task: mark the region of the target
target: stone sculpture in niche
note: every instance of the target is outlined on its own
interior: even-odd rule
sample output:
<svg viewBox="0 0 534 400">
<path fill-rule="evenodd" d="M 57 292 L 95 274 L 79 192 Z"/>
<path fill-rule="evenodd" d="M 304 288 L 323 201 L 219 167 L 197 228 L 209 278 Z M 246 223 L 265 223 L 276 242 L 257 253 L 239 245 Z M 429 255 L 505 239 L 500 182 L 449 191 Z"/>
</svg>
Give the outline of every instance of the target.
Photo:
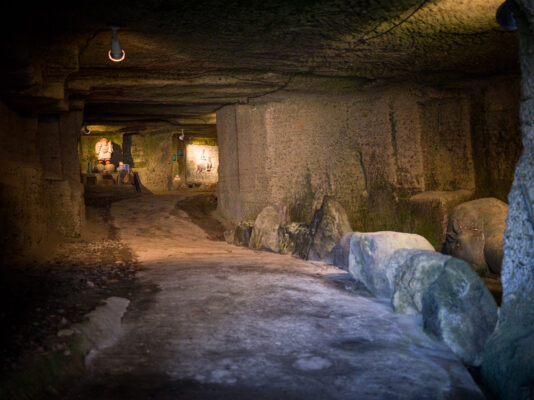
<svg viewBox="0 0 534 400">
<path fill-rule="evenodd" d="M 206 157 L 205 153 L 205 149 L 202 149 L 202 154 L 199 161 L 196 166 L 197 166 L 196 173 L 201 173 L 205 171 L 209 173 L 213 169 L 213 165 L 212 158 L 211 156 Z"/>
<path fill-rule="evenodd" d="M 449 219 L 446 238 L 442 252 L 467 261 L 479 275 L 483 276 L 489 273 L 500 275 L 501 265 L 503 257 L 504 231 L 505 231 L 508 206 L 507 204 L 495 198 L 483 198 L 460 204 L 454 208 Z"/>
<path fill-rule="evenodd" d="M 109 164 L 113 151 L 113 147 L 112 142 L 107 140 L 106 138 L 102 138 L 96 143 L 95 147 L 95 151 L 100 164 L 104 163 Z"/>
<path fill-rule="evenodd" d="M 97 155 L 98 160 L 98 164 L 96 168 L 98 172 L 114 172 L 115 167 L 110 161 L 113 151 L 113 143 L 105 138 L 101 138 L 96 144 L 95 147 L 95 151 Z M 107 164 L 102 168 L 104 163 Z"/>
</svg>

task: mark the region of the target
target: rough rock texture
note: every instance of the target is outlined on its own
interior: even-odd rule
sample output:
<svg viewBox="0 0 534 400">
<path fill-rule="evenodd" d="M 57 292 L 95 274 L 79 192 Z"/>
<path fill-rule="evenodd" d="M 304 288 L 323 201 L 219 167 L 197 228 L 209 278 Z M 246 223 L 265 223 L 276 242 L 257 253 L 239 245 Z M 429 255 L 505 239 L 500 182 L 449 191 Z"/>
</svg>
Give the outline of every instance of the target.
<svg viewBox="0 0 534 400">
<path fill-rule="evenodd" d="M 504 153 L 498 141 L 485 136 L 486 129 L 491 113 L 483 110 L 476 117 L 484 119 L 476 129 L 470 123 L 475 117 L 471 98 L 485 102 L 490 89 L 505 92 L 518 83 L 510 78 L 457 83 L 459 87 L 453 90 L 412 83 L 379 85 L 364 85 L 353 80 L 343 80 L 294 78 L 292 85 L 302 85 L 255 99 L 245 104 L 226 106 L 217 112 L 218 134 L 220 150 L 219 213 L 233 221 L 254 218 L 267 205 L 282 201 L 288 204 L 292 220 L 310 223 L 325 194 L 335 197 L 345 209 L 351 225 L 363 231 L 396 230 L 422 233 L 439 249 L 444 222 L 440 217 L 467 193 L 479 191 L 476 178 L 488 169 L 500 168 L 502 178 L 488 179 L 484 191 L 500 197 L 505 190 L 503 182 L 511 183 L 512 167 L 502 160 L 517 159 L 520 146 L 512 146 Z M 405 200 L 421 192 L 455 192 L 420 207 L 431 211 L 418 210 L 417 198 L 407 209 Z M 516 104 L 508 95 L 492 96 L 495 106 L 510 111 Z M 512 144 L 519 141 L 518 122 L 510 116 L 507 133 Z M 474 161 L 484 158 L 490 150 L 496 154 L 483 165 Z M 486 147 L 472 147 L 473 142 L 488 142 Z M 309 84 L 307 91 L 301 87 Z"/>
<path fill-rule="evenodd" d="M 340 203 L 330 196 L 325 196 L 321 206 L 315 213 L 310 228 L 310 234 L 311 240 L 307 258 L 311 260 L 322 260 L 328 263 L 332 261 L 329 255 L 330 252 L 342 236 L 352 231 L 347 215 Z"/>
<path fill-rule="evenodd" d="M 150 191 L 167 191 L 171 189 L 172 185 L 172 155 L 173 151 L 171 134 L 149 134 L 145 135 L 131 135 L 131 145 L 130 150 L 132 158 L 132 170 L 138 173 L 142 186 Z"/>
<path fill-rule="evenodd" d="M 482 370 L 483 380 L 500 399 L 514 399 L 529 400 L 534 399 L 534 297 L 534 223 L 533 215 L 534 183 L 534 87 L 534 40 L 534 11 L 531 0 L 516 0 L 518 19 L 521 54 L 522 84 L 521 117 L 524 151 L 516 167 L 513 185 L 508 197 L 509 208 L 504 240 L 504 255 L 501 273 L 503 296 L 497 327 L 487 343 Z"/>
<path fill-rule="evenodd" d="M 453 258 L 433 251 L 427 251 L 414 254 L 407 257 L 405 263 L 400 268 L 394 287 L 394 291 L 392 299 L 392 305 L 396 312 L 412 315 L 416 315 L 421 314 L 423 309 L 422 300 L 424 294 L 430 286 L 440 275 L 443 271 L 446 265 Z"/>
<path fill-rule="evenodd" d="M 233 229 L 229 230 L 224 231 L 224 237 L 225 241 L 229 244 L 234 244 L 235 236 L 235 230 Z"/>
<path fill-rule="evenodd" d="M 383 285 L 383 296 L 386 298 L 392 299 L 399 275 L 404 270 L 411 267 L 411 258 L 416 255 L 427 254 L 430 249 L 424 249 L 402 248 L 394 251 L 391 255 L 384 269 L 387 284 Z"/>
<path fill-rule="evenodd" d="M 249 248 L 266 250 L 274 252 L 280 252 L 280 226 L 287 224 L 289 221 L 289 216 L 287 206 L 279 203 L 272 206 L 265 207 L 255 220 L 254 226 L 249 244 Z"/>
<path fill-rule="evenodd" d="M 496 274 L 500 274 L 503 255 L 504 234 L 508 209 L 508 204 L 494 198 L 484 198 L 467 202 L 455 207 L 450 216 L 447 228 L 447 237 L 443 247 L 445 253 L 464 260 L 471 264 L 475 270 L 482 273 L 487 269 Z"/>
<path fill-rule="evenodd" d="M 308 225 L 303 223 L 292 223 L 290 224 L 281 226 L 279 229 L 279 234 L 280 242 L 279 246 L 281 254 L 292 254 L 305 259 L 306 251 L 310 245 L 310 230 Z"/>
<path fill-rule="evenodd" d="M 393 253 L 399 249 L 412 249 L 433 250 L 432 246 L 426 239 L 419 235 L 395 232 L 386 232 L 364 233 L 355 232 L 352 236 L 350 242 L 350 249 L 348 270 L 354 278 L 362 282 L 371 293 L 378 297 L 385 297 L 389 298 L 393 289 L 394 281 L 390 280 L 395 276 L 388 272 L 388 263 Z"/>
<path fill-rule="evenodd" d="M 4 90 L 14 92 L 9 100 L 22 108 L 30 103 L 65 108 L 68 97 L 86 100 L 88 117 L 93 119 L 159 118 L 173 118 L 212 112 L 223 104 L 243 102 L 249 97 L 256 97 L 284 86 L 290 77 L 305 73 L 322 76 L 350 76 L 368 80 L 397 77 L 412 77 L 420 79 L 422 73 L 456 72 L 460 74 L 486 76 L 497 73 L 517 72 L 517 46 L 514 34 L 496 29 L 495 12 L 501 0 L 477 1 L 476 5 L 450 0 L 423 3 L 415 0 L 339 2 L 319 1 L 289 2 L 277 0 L 268 3 L 246 2 L 223 3 L 213 0 L 200 4 L 189 0 L 178 3 L 140 3 L 134 8 L 123 2 L 64 3 L 60 12 L 44 5 L 33 8 L 15 4 L 1 13 L 19 22 L 20 39 L 16 45 L 7 39 L 0 49 L 10 59 L 4 65 L 7 81 Z M 119 35 L 127 55 L 122 63 L 113 63 L 107 57 L 111 33 L 102 20 L 103 15 L 122 26 Z"/>
<path fill-rule="evenodd" d="M 473 192 L 468 190 L 459 190 L 457 191 L 433 191 L 423 192 L 412 196 L 407 199 L 402 199 L 400 203 L 403 231 L 408 232 L 416 233 L 423 236 L 429 240 L 436 250 L 440 250 L 445 239 L 449 216 L 455 206 L 467 201 L 472 197 Z"/>
<path fill-rule="evenodd" d="M 0 263 L 3 258 L 28 256 L 49 250 L 57 238 L 79 236 L 84 217 L 83 187 L 80 183 L 77 147 L 82 114 L 78 112 L 63 113 L 39 118 L 21 117 L 0 102 L 0 134 L 2 141 L 0 152 L 2 171 L 0 178 L 0 200 L 2 232 L 0 238 Z"/>
<path fill-rule="evenodd" d="M 252 233 L 254 225 L 254 221 L 242 221 L 235 227 L 234 234 L 234 239 L 233 243 L 237 245 L 244 246 L 248 247 Z"/>
<path fill-rule="evenodd" d="M 436 280 L 431 284 L 423 295 L 422 304 L 423 325 L 425 332 L 445 342 L 451 349 L 465 364 L 473 366 L 480 366 L 483 359 L 484 347 L 497 322 L 497 305 L 493 297 L 483 282 L 467 263 L 457 259 L 450 259 L 446 264 L 445 268 Z"/>
<path fill-rule="evenodd" d="M 347 271 L 349 266 L 350 244 L 351 237 L 353 236 L 352 232 L 351 232 L 344 235 L 336 244 L 332 250 L 329 257 L 332 261 L 331 264 Z"/>
</svg>

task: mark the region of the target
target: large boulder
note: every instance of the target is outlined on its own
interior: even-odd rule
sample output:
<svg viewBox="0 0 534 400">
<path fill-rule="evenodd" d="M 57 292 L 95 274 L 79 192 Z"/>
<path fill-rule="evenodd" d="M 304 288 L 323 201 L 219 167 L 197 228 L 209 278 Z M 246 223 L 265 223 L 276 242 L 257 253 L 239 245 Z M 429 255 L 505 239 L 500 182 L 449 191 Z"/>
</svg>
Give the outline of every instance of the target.
<svg viewBox="0 0 534 400">
<path fill-rule="evenodd" d="M 253 231 L 254 223 L 253 221 L 242 221 L 235 227 L 234 234 L 234 244 L 242 246 L 249 246 L 250 239 Z"/>
<path fill-rule="evenodd" d="M 279 230 L 280 226 L 284 225 L 289 223 L 289 214 L 287 206 L 283 204 L 275 204 L 275 205 L 265 207 L 256 218 L 250 239 L 249 247 L 253 249 L 266 250 L 274 252 L 280 252 L 280 243 Z"/>
<path fill-rule="evenodd" d="M 354 233 L 351 232 L 346 234 L 339 240 L 331 251 L 328 258 L 331 259 L 331 264 L 347 271 L 348 271 L 349 262 L 350 246 L 350 241 Z"/>
<path fill-rule="evenodd" d="M 463 203 L 453 209 L 448 222 L 446 238 L 442 252 L 467 261 L 481 275 L 485 274 L 488 270 L 495 274 L 500 274 L 503 255 L 504 233 L 508 208 L 507 204 L 495 198 L 483 198 Z"/>
<path fill-rule="evenodd" d="M 497 322 L 497 305 L 493 297 L 483 282 L 467 263 L 459 259 L 451 258 L 445 263 L 445 267 L 440 275 L 428 288 L 424 294 L 422 300 L 423 327 L 426 333 L 444 341 L 448 346 L 465 364 L 473 366 L 480 366 L 483 359 L 484 347 Z"/>
<path fill-rule="evenodd" d="M 302 258 L 304 258 L 303 253 L 306 254 L 304 249 L 308 249 L 310 240 L 309 235 L 309 227 L 304 223 L 298 223 L 296 222 L 281 226 L 279 229 L 279 249 L 281 254 L 292 254 Z"/>
<path fill-rule="evenodd" d="M 403 248 L 394 251 L 391 256 L 385 268 L 385 278 L 382 282 L 381 290 L 383 297 L 391 299 L 393 296 L 397 279 L 401 271 L 411 266 L 410 259 L 415 255 L 427 253 L 432 250 L 428 249 L 422 250 L 423 249 Z"/>
<path fill-rule="evenodd" d="M 315 212 L 310 228 L 310 232 L 311 240 L 307 258 L 311 260 L 322 260 L 326 262 L 331 262 L 330 253 L 333 248 L 343 235 L 352 231 L 346 212 L 339 202 L 329 196 L 325 196 L 320 209 Z"/>
<path fill-rule="evenodd" d="M 421 236 L 414 234 L 385 231 L 384 232 L 364 233 L 355 232 L 351 237 L 350 242 L 350 252 L 348 262 L 348 270 L 354 278 L 362 282 L 371 293 L 378 297 L 390 297 L 393 286 L 393 281 L 391 281 L 391 275 L 388 271 L 388 264 L 393 253 L 399 249 L 420 249 L 433 251 L 433 247 L 426 239 Z"/>
<path fill-rule="evenodd" d="M 392 300 L 392 304 L 395 311 L 403 314 L 414 315 L 422 314 L 422 299 L 425 292 L 430 286 L 440 275 L 443 271 L 447 262 L 453 258 L 433 251 L 422 251 L 410 254 L 405 258 L 404 264 L 399 267 L 399 271 L 396 278 Z"/>
</svg>

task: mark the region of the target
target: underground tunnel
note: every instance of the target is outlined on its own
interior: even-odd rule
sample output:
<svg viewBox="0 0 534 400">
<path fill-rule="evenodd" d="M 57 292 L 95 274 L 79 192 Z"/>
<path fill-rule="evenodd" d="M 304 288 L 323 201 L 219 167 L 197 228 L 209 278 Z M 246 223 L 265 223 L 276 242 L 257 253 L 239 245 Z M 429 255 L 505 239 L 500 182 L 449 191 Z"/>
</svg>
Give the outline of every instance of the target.
<svg viewBox="0 0 534 400">
<path fill-rule="evenodd" d="M 161 0 L 151 1 L 84 2 L 2 5 L 0 86 L 1 324 L 0 399 L 534 399 L 534 102 L 534 3 L 530 0 L 355 0 L 340 2 L 318 0 L 226 2 Z"/>
</svg>

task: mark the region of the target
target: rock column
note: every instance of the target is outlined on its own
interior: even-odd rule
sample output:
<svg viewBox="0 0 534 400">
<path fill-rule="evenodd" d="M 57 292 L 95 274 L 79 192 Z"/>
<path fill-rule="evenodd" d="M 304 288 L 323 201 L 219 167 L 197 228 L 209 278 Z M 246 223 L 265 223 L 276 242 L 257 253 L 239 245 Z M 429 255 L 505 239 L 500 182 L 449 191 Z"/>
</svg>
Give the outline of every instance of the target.
<svg viewBox="0 0 534 400">
<path fill-rule="evenodd" d="M 534 0 L 516 0 L 515 16 L 519 26 L 520 56 L 522 75 L 522 91 L 520 113 L 524 151 L 516 167 L 512 188 L 508 197 L 509 205 L 507 223 L 504 240 L 504 256 L 501 275 L 503 287 L 503 300 L 496 329 L 487 343 L 482 368 L 482 376 L 486 384 L 498 398 L 519 400 L 534 399 L 534 207 Z"/>
</svg>

